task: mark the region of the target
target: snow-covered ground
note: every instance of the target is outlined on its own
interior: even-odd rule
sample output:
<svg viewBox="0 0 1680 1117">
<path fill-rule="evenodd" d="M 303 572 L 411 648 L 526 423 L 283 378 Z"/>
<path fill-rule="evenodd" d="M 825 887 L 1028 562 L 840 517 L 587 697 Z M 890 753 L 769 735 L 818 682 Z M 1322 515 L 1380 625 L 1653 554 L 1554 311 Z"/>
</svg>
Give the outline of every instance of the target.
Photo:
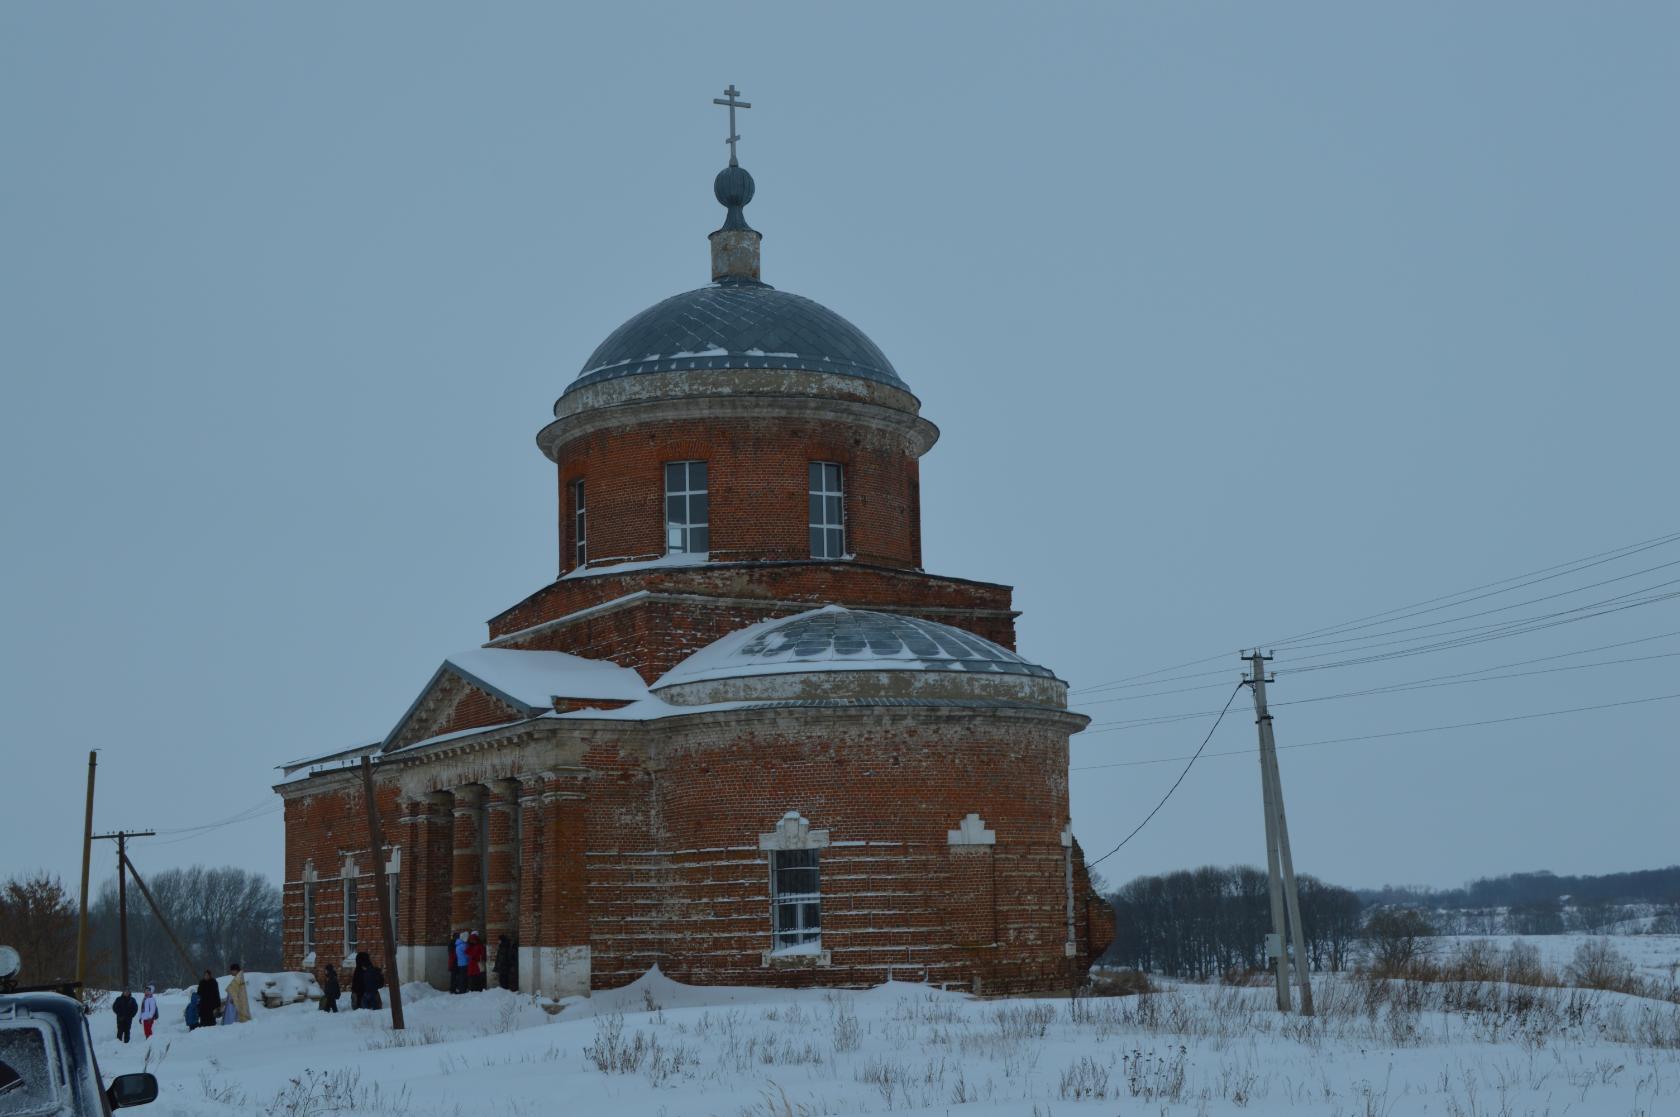
<svg viewBox="0 0 1680 1117">
<path fill-rule="evenodd" d="M 1463 944 L 1483 941 L 1504 952 L 1513 941 L 1532 945 L 1539 953 L 1541 963 L 1547 970 L 1564 972 L 1583 944 L 1608 942 L 1631 962 L 1640 977 L 1664 985 L 1680 979 L 1680 935 L 1640 934 L 1605 937 L 1586 934 L 1562 934 L 1539 936 L 1481 935 L 1446 936 L 1429 940 L 1437 957 L 1444 957 Z"/>
<path fill-rule="evenodd" d="M 1680 1114 L 1680 1005 L 1606 993 L 1486 985 L 1445 998 L 1438 987 L 1368 985 L 1354 978 L 1325 978 L 1316 983 L 1320 1015 L 1313 1022 L 1276 1013 L 1266 989 L 1184 985 L 1140 998 L 979 1000 L 918 985 L 892 984 L 852 993 L 678 986 L 655 972 L 628 987 L 546 1013 L 529 998 L 497 991 L 453 997 L 416 984 L 404 987 L 408 1031 L 390 1032 L 388 1011 L 323 1014 L 309 1003 L 255 1011 L 252 1024 L 186 1032 L 183 991 L 161 996 L 162 1024 L 150 1043 L 117 1044 L 108 1010 L 92 1021 L 106 1075 L 148 1068 L 158 1075 L 162 1092 L 151 1112 L 174 1114 L 609 1114 L 615 1117 L 823 1115 L 896 1112 L 939 1114 L 1322 1114 L 1340 1117 L 1608 1114 L 1632 1117 Z"/>
</svg>

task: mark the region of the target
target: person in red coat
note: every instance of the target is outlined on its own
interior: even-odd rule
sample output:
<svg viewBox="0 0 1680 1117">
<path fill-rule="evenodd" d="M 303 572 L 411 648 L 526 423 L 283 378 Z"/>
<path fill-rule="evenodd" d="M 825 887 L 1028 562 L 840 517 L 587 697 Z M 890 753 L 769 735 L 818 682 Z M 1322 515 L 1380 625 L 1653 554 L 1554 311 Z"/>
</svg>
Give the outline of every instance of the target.
<svg viewBox="0 0 1680 1117">
<path fill-rule="evenodd" d="M 470 991 L 484 991 L 486 987 L 485 962 L 486 950 L 480 937 L 476 931 L 469 935 L 467 951 L 467 967 L 468 987 Z"/>
</svg>

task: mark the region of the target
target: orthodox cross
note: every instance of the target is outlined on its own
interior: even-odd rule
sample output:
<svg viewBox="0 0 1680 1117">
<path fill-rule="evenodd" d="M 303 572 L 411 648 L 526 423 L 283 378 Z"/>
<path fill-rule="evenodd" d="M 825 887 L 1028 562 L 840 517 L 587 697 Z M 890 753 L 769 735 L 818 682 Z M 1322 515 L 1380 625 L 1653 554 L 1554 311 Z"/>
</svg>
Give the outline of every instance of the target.
<svg viewBox="0 0 1680 1117">
<path fill-rule="evenodd" d="M 729 109 L 729 136 L 726 141 L 731 148 L 730 165 L 737 166 L 736 149 L 737 142 L 740 138 L 736 131 L 735 112 L 737 108 L 747 109 L 752 107 L 750 103 L 737 100 L 739 92 L 732 84 L 724 91 L 727 99 L 719 98 L 714 98 L 713 103 L 717 105 L 726 105 Z"/>
</svg>

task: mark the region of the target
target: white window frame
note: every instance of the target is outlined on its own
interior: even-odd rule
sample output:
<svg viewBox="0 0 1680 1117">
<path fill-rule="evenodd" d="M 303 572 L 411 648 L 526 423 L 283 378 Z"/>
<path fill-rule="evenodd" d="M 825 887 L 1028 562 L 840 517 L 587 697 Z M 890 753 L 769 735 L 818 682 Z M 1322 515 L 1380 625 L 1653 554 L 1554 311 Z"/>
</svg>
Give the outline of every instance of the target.
<svg viewBox="0 0 1680 1117">
<path fill-rule="evenodd" d="M 777 850 L 770 852 L 772 915 L 772 954 L 816 953 L 821 950 L 821 895 L 820 852 L 815 849 Z M 815 891 L 783 891 L 784 874 L 809 872 L 815 885 Z M 784 926 L 784 913 L 791 913 L 791 920 Z"/>
<path fill-rule="evenodd" d="M 312 862 L 306 862 L 302 877 L 303 901 L 303 947 L 305 955 L 314 952 L 317 945 L 316 900 L 317 875 Z"/>
<path fill-rule="evenodd" d="M 848 557 L 845 490 L 845 467 L 843 463 L 828 461 L 810 461 L 808 465 L 808 522 L 811 557 L 822 559 L 839 559 Z"/>
<path fill-rule="evenodd" d="M 385 866 L 389 905 L 388 917 L 392 933 L 392 941 L 397 941 L 400 928 L 400 912 L 399 887 L 401 864 L 401 847 L 394 847 Z"/>
<path fill-rule="evenodd" d="M 571 492 L 573 504 L 573 513 L 572 517 L 574 566 L 580 568 L 586 565 L 588 560 L 587 541 L 587 496 L 585 478 L 575 478 L 571 484 Z"/>
<path fill-rule="evenodd" d="M 811 829 L 809 821 L 795 810 L 783 815 L 772 832 L 760 835 L 759 848 L 768 854 L 770 906 L 769 911 L 770 948 L 763 953 L 766 966 L 776 959 L 809 960 L 820 966 L 830 964 L 830 954 L 821 947 L 821 850 L 830 844 L 828 829 Z M 797 871 L 807 868 L 816 875 L 817 891 L 787 893 L 780 890 L 779 871 Z M 811 865 L 794 867 L 780 865 L 781 855 L 794 852 L 808 853 Z M 787 930 L 780 929 L 780 915 L 782 907 L 793 907 L 796 913 L 794 927 Z M 805 907 L 816 905 L 816 924 L 807 926 Z"/>
<path fill-rule="evenodd" d="M 347 859 L 342 875 L 342 895 L 341 922 L 345 947 L 344 951 L 346 958 L 354 953 L 359 943 L 359 871 L 353 859 Z"/>
<path fill-rule="evenodd" d="M 703 555 L 709 553 L 709 467 L 705 460 L 683 460 L 663 463 L 665 499 L 663 509 L 666 536 L 666 553 Z M 677 512 L 681 519 L 673 519 L 673 511 Z M 675 481 L 681 487 L 672 487 Z"/>
</svg>

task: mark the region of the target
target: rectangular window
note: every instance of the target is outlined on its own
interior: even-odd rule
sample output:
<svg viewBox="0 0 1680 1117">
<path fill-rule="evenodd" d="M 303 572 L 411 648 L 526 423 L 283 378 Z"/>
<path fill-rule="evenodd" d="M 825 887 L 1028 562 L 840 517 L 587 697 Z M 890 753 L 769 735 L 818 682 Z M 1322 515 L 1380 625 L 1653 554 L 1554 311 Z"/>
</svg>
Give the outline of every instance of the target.
<svg viewBox="0 0 1680 1117">
<path fill-rule="evenodd" d="M 399 930 L 399 917 L 400 907 L 398 895 L 399 891 L 398 887 L 400 875 L 398 871 L 392 870 L 387 873 L 388 897 L 390 908 L 388 914 L 394 940 Z"/>
<path fill-rule="evenodd" d="M 773 949 L 777 951 L 814 950 L 820 945 L 820 903 L 818 850 L 777 850 L 771 852 L 773 923 Z"/>
<path fill-rule="evenodd" d="M 344 923 L 345 951 L 347 955 L 354 951 L 358 943 L 358 888 L 359 878 L 347 877 L 344 881 Z"/>
<path fill-rule="evenodd" d="M 587 514 L 585 484 L 584 479 L 574 480 L 572 487 L 573 503 L 573 542 L 575 566 L 581 567 L 587 564 Z"/>
<path fill-rule="evenodd" d="M 813 558 L 840 558 L 846 555 L 844 508 L 844 481 L 843 468 L 840 464 L 828 462 L 810 462 L 808 479 L 809 531 L 811 554 Z"/>
<path fill-rule="evenodd" d="M 702 461 L 667 462 L 665 469 L 667 554 L 703 554 L 709 552 L 709 517 L 707 463 Z"/>
<path fill-rule="evenodd" d="M 316 947 L 316 931 L 315 886 L 314 882 L 306 882 L 303 886 L 303 945 L 305 953 L 313 952 Z"/>
</svg>

